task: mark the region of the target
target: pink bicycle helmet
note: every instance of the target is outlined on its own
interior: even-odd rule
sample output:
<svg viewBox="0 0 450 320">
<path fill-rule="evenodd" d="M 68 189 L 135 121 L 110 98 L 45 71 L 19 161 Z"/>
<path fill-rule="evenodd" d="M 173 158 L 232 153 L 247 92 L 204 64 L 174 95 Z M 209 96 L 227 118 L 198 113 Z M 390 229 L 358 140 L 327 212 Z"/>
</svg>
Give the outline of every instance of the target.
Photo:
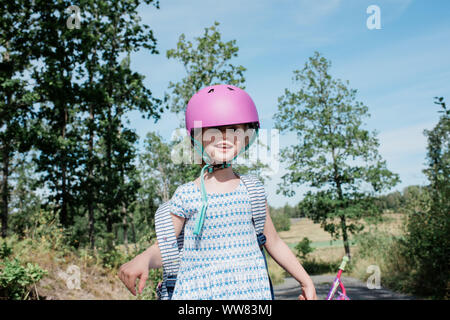
<svg viewBox="0 0 450 320">
<path fill-rule="evenodd" d="M 250 123 L 256 123 L 258 129 L 260 124 L 256 107 L 252 99 L 244 90 L 232 85 L 221 84 L 205 87 L 192 96 L 188 103 L 185 116 L 187 134 L 192 136 L 192 129 L 197 128 L 214 127 L 228 125 Z M 195 121 L 201 121 L 201 126 L 195 123 Z"/>
</svg>

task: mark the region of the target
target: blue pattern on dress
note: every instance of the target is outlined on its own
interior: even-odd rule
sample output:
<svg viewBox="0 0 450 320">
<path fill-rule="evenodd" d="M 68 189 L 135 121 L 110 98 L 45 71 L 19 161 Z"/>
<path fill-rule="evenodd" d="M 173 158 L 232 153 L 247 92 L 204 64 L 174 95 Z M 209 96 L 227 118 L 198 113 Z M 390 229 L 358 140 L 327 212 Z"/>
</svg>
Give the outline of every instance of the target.
<svg viewBox="0 0 450 320">
<path fill-rule="evenodd" d="M 240 184 L 233 192 L 223 193 L 208 193 L 208 206 L 201 234 L 197 236 L 193 234 L 196 216 L 202 206 L 200 190 L 193 181 L 179 186 L 171 199 L 170 212 L 186 219 L 184 230 L 184 244 L 176 284 L 172 298 L 174 300 L 202 300 L 206 299 L 211 300 L 223 299 L 236 300 L 256 300 L 271 299 L 270 285 L 262 253 L 258 246 L 255 229 L 252 220 L 251 203 L 245 186 L 240 179 Z"/>
</svg>

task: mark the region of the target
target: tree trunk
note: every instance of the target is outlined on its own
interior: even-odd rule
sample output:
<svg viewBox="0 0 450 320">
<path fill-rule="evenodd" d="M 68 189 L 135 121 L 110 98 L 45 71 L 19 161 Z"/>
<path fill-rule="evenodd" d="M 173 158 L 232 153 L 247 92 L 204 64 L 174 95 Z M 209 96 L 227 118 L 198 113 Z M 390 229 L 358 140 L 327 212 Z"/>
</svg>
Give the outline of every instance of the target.
<svg viewBox="0 0 450 320">
<path fill-rule="evenodd" d="M 95 232 L 94 225 L 95 227 L 94 220 L 94 214 L 93 205 L 92 201 L 89 201 L 88 204 L 88 212 L 89 230 L 89 236 L 90 248 L 93 249 L 94 249 L 95 245 L 95 235 L 94 230 Z"/>
<path fill-rule="evenodd" d="M 112 149 L 111 124 L 112 118 L 111 111 L 111 107 L 109 104 L 107 115 L 108 129 L 106 133 L 106 160 L 107 174 L 106 172 L 107 178 L 107 185 L 106 183 L 107 189 L 116 187 L 111 185 L 112 163 Z M 106 204 L 106 208 L 107 214 L 106 219 L 107 223 L 106 224 L 108 233 L 112 232 L 112 216 L 114 208 L 111 203 L 110 199 L 108 199 Z"/>
<path fill-rule="evenodd" d="M 338 169 L 336 162 L 336 157 L 334 148 L 332 148 L 332 152 L 334 171 L 334 176 L 333 178 L 336 185 L 337 190 L 338 194 L 338 197 L 341 202 L 342 203 L 344 199 L 342 189 L 341 182 Z M 342 235 L 344 244 L 344 246 L 345 252 L 349 259 L 351 259 L 350 248 L 348 238 L 346 222 L 345 215 L 340 215 Z"/>
<path fill-rule="evenodd" d="M 62 226 L 66 227 L 68 223 L 67 204 L 68 199 L 67 194 L 67 179 L 66 156 L 66 152 L 63 148 L 60 161 L 61 169 L 61 193 L 62 201 L 60 215 L 60 219 Z M 67 106 L 64 106 L 64 118 L 61 127 L 61 135 L 63 140 L 65 139 L 66 131 L 66 126 L 68 118 L 68 113 Z"/>
<path fill-rule="evenodd" d="M 134 225 L 133 221 L 130 222 L 131 228 L 133 239 L 134 247 L 135 251 L 137 251 L 136 236 L 135 228 Z"/>
<path fill-rule="evenodd" d="M 8 188 L 9 166 L 9 154 L 7 146 L 5 141 L 3 141 L 2 154 L 3 165 L 2 170 L 2 210 L 1 221 L 2 225 L 1 234 L 2 238 L 6 238 L 7 234 L 8 222 Z"/>
<path fill-rule="evenodd" d="M 67 199 L 66 195 L 67 191 L 66 180 L 66 171 L 65 164 L 62 164 L 62 185 L 61 189 L 62 195 L 62 201 L 61 205 L 60 218 L 61 223 L 65 228 L 67 225 Z"/>
<path fill-rule="evenodd" d="M 341 223 L 341 227 L 343 240 L 344 244 L 345 252 L 349 259 L 351 259 L 350 249 L 348 237 L 346 222 L 345 215 L 341 215 L 340 217 Z M 343 200 L 343 198 L 341 185 L 339 181 L 338 180 L 337 188 L 338 186 L 338 192 L 339 198 L 342 202 Z"/>
<path fill-rule="evenodd" d="M 128 234 L 127 215 L 127 210 L 125 204 L 126 203 L 123 203 L 122 210 L 122 216 L 123 232 L 123 236 L 125 249 L 127 254 L 128 254 Z"/>
<path fill-rule="evenodd" d="M 161 174 L 163 186 L 162 195 L 161 195 L 163 202 L 167 202 L 169 199 L 169 192 L 167 182 L 167 178 L 164 171 L 160 163 L 159 168 L 158 168 Z"/>
<path fill-rule="evenodd" d="M 1 210 L 1 234 L 2 238 L 6 238 L 7 234 L 8 224 L 8 188 L 9 166 L 9 154 L 8 141 L 5 139 L 2 143 L 1 149 L 2 153 L 2 174 L 1 197 L 2 201 Z M 3 54 L 3 59 L 5 63 L 10 63 L 9 48 L 9 43 L 10 42 L 6 41 L 5 45 L 7 50 Z M 11 95 L 7 93 L 6 100 L 6 106 L 9 106 L 11 102 Z M 3 126 L 7 126 L 6 122 Z"/>
<path fill-rule="evenodd" d="M 112 129 L 112 111 L 113 105 L 108 101 L 107 110 L 107 127 L 108 129 L 106 133 L 106 157 L 107 179 L 107 188 L 115 188 L 118 186 L 111 186 L 112 158 L 112 136 L 114 133 Z M 116 36 L 117 22 L 115 22 L 113 26 L 114 30 L 114 35 L 112 41 L 112 45 L 111 50 L 109 56 L 107 60 L 110 64 L 110 72 L 107 76 L 106 81 L 106 92 L 109 98 L 114 97 L 114 89 L 113 78 L 115 61 L 116 45 Z M 106 219 L 107 221 L 107 232 L 112 232 L 112 221 L 113 217 L 110 215 L 114 214 L 115 205 L 112 204 L 108 199 L 106 207 L 107 213 Z"/>
<path fill-rule="evenodd" d="M 111 218 L 110 214 L 113 214 L 108 210 L 107 209 L 106 221 L 106 225 L 107 233 L 112 233 L 113 231 L 113 227 Z"/>
<path fill-rule="evenodd" d="M 89 230 L 89 240 L 91 249 L 95 249 L 95 228 L 94 205 L 94 199 L 98 199 L 97 195 L 97 191 L 93 184 L 94 179 L 93 170 L 94 138 L 95 132 L 94 128 L 95 120 L 93 102 L 89 102 L 89 116 L 90 120 L 89 127 L 88 155 L 88 198 L 87 198 Z M 97 48 L 95 45 L 92 49 L 92 58 L 88 64 L 89 83 L 89 87 L 91 90 L 94 86 L 94 74 L 93 67 L 98 63 L 97 54 Z M 98 15 L 95 11 L 94 15 L 98 20 Z M 97 32 L 97 28 L 95 28 L 95 32 Z"/>
<path fill-rule="evenodd" d="M 91 103 L 89 108 L 90 114 L 89 140 L 88 146 L 89 150 L 88 161 L 88 198 L 87 198 L 89 229 L 89 240 L 91 249 L 95 248 L 95 236 L 94 231 L 95 233 L 94 225 L 95 227 L 94 215 L 93 192 L 94 194 L 93 181 L 94 177 L 93 176 L 93 144 L 94 134 L 93 130 L 94 120 L 94 113 L 92 104 Z"/>
<path fill-rule="evenodd" d="M 115 248 L 116 244 L 117 246 L 119 242 L 118 241 L 118 233 L 119 227 L 116 223 L 112 228 L 113 228 L 113 234 L 114 236 L 112 240 L 112 248 Z"/>
<path fill-rule="evenodd" d="M 347 229 L 346 224 L 346 220 L 344 215 L 343 215 L 340 217 L 341 221 L 341 227 L 343 236 L 343 240 L 344 244 L 345 252 L 349 259 L 351 259 L 350 251 L 350 247 L 348 239 Z"/>
</svg>

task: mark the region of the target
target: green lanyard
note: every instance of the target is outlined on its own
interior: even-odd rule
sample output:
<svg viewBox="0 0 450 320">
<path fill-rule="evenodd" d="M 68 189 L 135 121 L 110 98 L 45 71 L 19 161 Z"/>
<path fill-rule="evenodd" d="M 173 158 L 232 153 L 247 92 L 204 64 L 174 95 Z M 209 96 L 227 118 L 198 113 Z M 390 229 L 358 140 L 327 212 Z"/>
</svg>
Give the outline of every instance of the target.
<svg viewBox="0 0 450 320">
<path fill-rule="evenodd" d="M 191 136 L 191 139 L 194 143 L 194 147 L 197 152 L 201 155 L 203 160 L 207 163 L 202 169 L 200 174 L 201 178 L 201 183 L 202 205 L 201 212 L 197 217 L 195 226 L 194 231 L 194 235 L 199 235 L 202 229 L 205 217 L 208 204 L 208 199 L 206 189 L 204 183 L 204 172 L 208 167 L 208 172 L 212 174 L 213 170 L 212 159 L 208 154 L 204 152 L 204 148 L 202 144 Z M 259 131 L 258 127 L 252 137 L 248 145 L 239 152 L 230 162 L 234 160 L 242 153 L 248 150 L 258 135 Z M 225 168 L 230 166 L 230 163 L 221 164 L 224 169 Z M 202 147 L 200 152 L 199 147 Z M 206 155 L 206 159 L 204 155 Z"/>
</svg>

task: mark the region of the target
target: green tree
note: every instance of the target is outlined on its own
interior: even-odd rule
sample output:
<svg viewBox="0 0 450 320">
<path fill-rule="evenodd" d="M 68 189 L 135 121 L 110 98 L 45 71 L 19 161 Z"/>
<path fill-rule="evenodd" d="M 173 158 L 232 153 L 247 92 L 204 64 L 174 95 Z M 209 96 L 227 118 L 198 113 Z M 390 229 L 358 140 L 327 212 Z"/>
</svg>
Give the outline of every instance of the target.
<svg viewBox="0 0 450 320">
<path fill-rule="evenodd" d="M 25 235 L 25 231 L 32 228 L 32 223 L 31 218 L 35 213 L 40 211 L 42 201 L 43 201 L 42 197 L 38 194 L 37 189 L 42 186 L 39 183 L 38 177 L 36 177 L 36 168 L 35 163 L 31 160 L 32 154 L 22 153 L 17 153 L 14 158 L 12 164 L 14 168 L 14 172 L 11 177 L 13 188 L 11 192 L 10 229 L 13 233 L 21 237 Z"/>
<path fill-rule="evenodd" d="M 245 80 L 243 74 L 246 69 L 242 66 L 235 66 L 227 61 L 237 56 L 238 48 L 236 45 L 236 40 L 225 42 L 221 42 L 221 35 L 217 28 L 220 24 L 216 21 L 211 27 L 205 28 L 203 36 L 195 38 L 196 42 L 186 41 L 184 33 L 180 35 L 177 48 L 168 50 L 166 54 L 168 59 L 177 59 L 181 61 L 186 71 L 187 76 L 177 83 L 169 82 L 170 98 L 167 94 L 166 99 L 169 103 L 171 111 L 177 113 L 184 112 L 190 97 L 202 88 L 213 84 L 226 83 L 243 88 Z"/>
<path fill-rule="evenodd" d="M 136 109 L 148 117 L 159 118 L 159 114 L 164 111 L 159 106 L 160 101 L 152 96 L 151 91 L 143 85 L 144 77 L 130 68 L 130 53 L 143 48 L 148 49 L 151 54 L 157 54 L 156 41 L 149 26 L 140 24 L 140 20 L 137 10 L 140 2 L 118 1 L 105 1 L 102 11 L 101 20 L 104 21 L 99 31 L 103 38 L 100 42 L 103 63 L 98 68 L 99 80 L 102 85 L 102 112 L 99 116 L 100 130 L 99 146 L 101 150 L 101 176 L 103 177 L 99 196 L 102 204 L 102 217 L 106 223 L 106 233 L 112 233 L 113 224 L 120 222 L 123 209 L 123 200 L 116 196 L 125 195 L 121 190 L 120 182 L 123 178 L 123 170 L 127 166 L 120 161 L 126 159 L 118 154 L 120 149 L 122 153 L 135 142 L 120 138 L 125 114 Z M 147 0 L 143 3 L 149 4 L 154 1 Z M 129 133 L 126 137 L 133 138 Z M 154 4 L 158 7 L 158 1 Z M 121 55 L 125 57 L 121 60 Z"/>
<path fill-rule="evenodd" d="M 142 163 L 147 176 L 149 175 L 157 181 L 156 187 L 157 193 L 157 198 L 161 203 L 169 200 L 171 196 L 178 186 L 185 182 L 179 177 L 180 167 L 181 166 L 174 163 L 171 158 L 172 154 L 172 149 L 174 142 L 168 143 L 164 142 L 161 136 L 155 133 L 151 132 L 147 134 L 145 142 L 145 150 L 141 157 Z"/>
<path fill-rule="evenodd" d="M 138 137 L 134 131 L 126 128 L 121 128 L 119 135 L 119 141 L 122 141 L 121 146 L 118 150 L 119 176 L 120 174 L 120 187 L 118 197 L 121 206 L 120 211 L 122 228 L 123 242 L 127 251 L 128 251 L 128 231 L 130 224 L 134 237 L 134 243 L 136 240 L 132 217 L 130 217 L 131 210 L 129 210 L 129 206 L 136 200 L 137 192 L 140 186 L 139 182 L 137 169 L 135 164 L 135 160 L 137 156 L 135 145 Z"/>
<path fill-rule="evenodd" d="M 160 187 L 163 182 L 155 177 L 155 173 L 153 163 L 153 158 L 158 156 L 148 151 L 154 147 L 152 137 L 158 140 L 161 138 L 153 133 L 148 133 L 144 143 L 145 147 L 144 151 L 140 153 L 137 166 L 138 179 L 140 188 L 137 191 L 137 196 L 135 201 L 130 208 L 133 210 L 133 224 L 135 226 L 135 235 L 136 239 L 141 239 L 149 236 L 154 230 L 154 214 L 159 206 L 162 202 L 160 190 Z M 168 162 L 161 162 L 162 165 L 166 165 Z"/>
<path fill-rule="evenodd" d="M 168 201 L 177 187 L 185 182 L 187 178 L 182 175 L 186 171 L 183 171 L 182 164 L 177 164 L 171 160 L 171 152 L 175 142 L 165 142 L 159 134 L 154 132 L 149 132 L 144 142 L 144 151 L 139 155 L 138 174 L 138 178 L 140 186 L 134 208 L 135 216 L 133 220 L 137 230 L 137 239 L 146 237 L 154 231 L 154 214 L 159 206 L 164 202 Z"/>
<path fill-rule="evenodd" d="M 281 132 L 295 132 L 298 139 L 298 144 L 282 149 L 280 158 L 287 164 L 288 173 L 282 177 L 283 181 L 279 186 L 282 193 L 288 196 L 294 195 L 293 186 L 306 183 L 317 192 L 309 191 L 302 202 L 301 210 L 316 222 L 320 222 L 325 231 L 336 237 L 342 237 L 346 254 L 350 256 L 349 234 L 357 233 L 363 229 L 360 220 L 364 217 L 378 217 L 379 211 L 373 200 L 375 194 L 393 186 L 399 181 L 398 176 L 389 171 L 377 151 L 379 144 L 374 134 L 362 128 L 364 117 L 368 116 L 368 108 L 360 102 L 356 101 L 356 90 L 348 88 L 348 84 L 332 78 L 328 70 L 332 63 L 316 52 L 308 61 L 302 70 L 295 70 L 293 79 L 300 87 L 294 92 L 287 89 L 279 99 L 278 111 L 275 115 L 276 127 Z"/>
<path fill-rule="evenodd" d="M 81 80 L 78 101 L 81 111 L 86 116 L 82 119 L 83 137 L 83 149 L 82 164 L 87 169 L 80 174 L 81 186 L 81 194 L 87 211 L 88 229 L 90 247 L 94 248 L 96 230 L 106 229 L 106 232 L 112 232 L 114 223 L 122 223 L 125 239 L 127 234 L 128 206 L 133 200 L 133 193 L 136 186 L 134 160 L 136 154 L 134 146 L 138 137 L 131 131 L 125 127 L 126 115 L 129 111 L 139 110 L 144 117 L 158 119 L 162 110 L 159 106 L 160 100 L 153 97 L 151 91 L 143 85 L 144 77 L 131 69 L 131 53 L 145 48 L 151 54 L 157 54 L 156 41 L 149 26 L 141 23 L 137 8 L 142 4 L 153 4 L 158 10 L 160 1 L 147 0 L 139 1 L 100 1 L 86 0 L 78 3 L 84 15 L 81 24 L 83 32 L 79 35 L 80 41 L 77 53 L 80 61 L 77 72 Z M 106 222 L 106 228 L 97 224 L 101 222 Z"/>
<path fill-rule="evenodd" d="M 159 206 L 164 202 L 168 201 L 178 186 L 192 179 L 185 175 L 190 173 L 184 169 L 185 165 L 176 161 L 172 161 L 172 157 L 176 150 L 177 140 L 166 142 L 157 132 L 149 132 L 144 142 L 144 151 L 140 154 L 138 167 L 139 183 L 140 187 L 138 191 L 138 196 L 133 206 L 134 210 L 134 216 L 133 221 L 136 226 L 136 233 L 138 239 L 146 238 L 154 232 L 154 214 Z"/>
<path fill-rule="evenodd" d="M 380 209 L 393 211 L 395 213 L 399 212 L 399 210 L 401 210 L 403 206 L 403 197 L 400 191 L 395 191 L 384 195 L 380 196 L 377 198 L 377 202 L 380 208 Z"/>
<path fill-rule="evenodd" d="M 417 210 L 421 210 L 422 208 L 422 201 L 419 201 L 419 199 L 424 199 L 422 198 L 427 197 L 423 194 L 428 194 L 428 188 L 426 187 L 415 185 L 411 185 L 406 187 L 403 189 L 403 201 L 405 205 L 408 209 Z"/>
<path fill-rule="evenodd" d="M 35 1 L 34 12 L 36 19 L 32 34 L 35 40 L 33 51 L 34 57 L 40 61 L 33 66 L 32 78 L 35 82 L 34 90 L 39 94 L 40 103 L 38 112 L 39 120 L 39 131 L 37 137 L 37 146 L 40 151 L 36 160 L 39 171 L 43 173 L 42 180 L 51 191 L 49 201 L 55 204 L 55 216 L 59 215 L 61 223 L 65 228 L 71 225 L 77 210 L 79 198 L 77 194 L 77 189 L 79 180 L 77 174 L 81 152 L 79 141 L 81 140 L 79 127 L 74 125 L 79 115 L 77 107 L 77 98 L 79 86 L 75 81 L 75 68 L 80 62 L 77 53 L 78 43 L 82 29 L 68 29 L 67 24 L 68 15 L 66 9 L 74 3 L 70 1 L 54 1 Z"/>
<path fill-rule="evenodd" d="M 81 63 L 76 70 L 80 77 L 85 79 L 80 85 L 79 100 L 80 110 L 89 115 L 84 118 L 81 126 L 83 129 L 83 161 L 87 169 L 81 173 L 81 196 L 85 199 L 84 203 L 87 210 L 87 215 L 88 241 L 92 250 L 95 246 L 95 210 L 98 210 L 99 191 L 101 183 L 100 170 L 101 161 L 98 153 L 96 149 L 100 127 L 98 116 L 102 113 L 103 101 L 103 87 L 99 79 L 99 72 L 101 56 L 101 40 L 106 40 L 99 31 L 102 27 L 101 13 L 101 9 L 104 3 L 97 1 L 85 1 L 83 4 L 83 9 L 86 13 L 83 18 L 83 29 L 86 31 L 81 34 L 81 44 L 79 48 L 80 59 Z"/>
<path fill-rule="evenodd" d="M 427 193 L 428 195 L 422 203 L 410 205 L 408 219 L 406 236 L 403 242 L 403 255 L 408 258 L 408 265 L 410 269 L 410 288 L 416 293 L 441 299 L 449 297 L 450 274 L 448 268 L 450 264 L 449 254 L 450 250 L 450 219 L 449 215 L 450 209 L 450 187 L 449 183 L 450 171 L 450 112 L 446 107 L 443 98 L 437 98 L 437 103 L 442 107 L 440 120 L 432 130 L 425 130 L 424 132 L 428 139 L 427 154 L 427 167 L 424 171 L 430 182 Z"/>
<path fill-rule="evenodd" d="M 428 177 L 432 189 L 433 201 L 436 210 L 439 211 L 449 209 L 450 189 L 449 183 L 450 171 L 450 109 L 447 109 L 443 97 L 436 97 L 435 103 L 441 106 L 443 110 L 438 111 L 442 114 L 438 123 L 432 131 L 426 130 L 424 132 L 428 139 L 427 154 L 428 168 L 423 171 Z"/>
<path fill-rule="evenodd" d="M 32 144 L 33 131 L 30 120 L 34 117 L 33 103 L 37 100 L 37 95 L 30 90 L 28 81 L 24 81 L 24 73 L 28 70 L 32 60 L 31 51 L 33 44 L 31 17 L 33 13 L 32 4 L 28 1 L 0 1 L 0 6 L 2 10 L 2 15 L 0 19 L 0 97 L 0 150 L 0 154 L 2 178 L 0 187 L 1 193 L 1 237 L 7 237 L 10 192 L 9 177 L 14 172 L 10 165 L 16 153 L 23 153 L 29 150 Z"/>
</svg>

